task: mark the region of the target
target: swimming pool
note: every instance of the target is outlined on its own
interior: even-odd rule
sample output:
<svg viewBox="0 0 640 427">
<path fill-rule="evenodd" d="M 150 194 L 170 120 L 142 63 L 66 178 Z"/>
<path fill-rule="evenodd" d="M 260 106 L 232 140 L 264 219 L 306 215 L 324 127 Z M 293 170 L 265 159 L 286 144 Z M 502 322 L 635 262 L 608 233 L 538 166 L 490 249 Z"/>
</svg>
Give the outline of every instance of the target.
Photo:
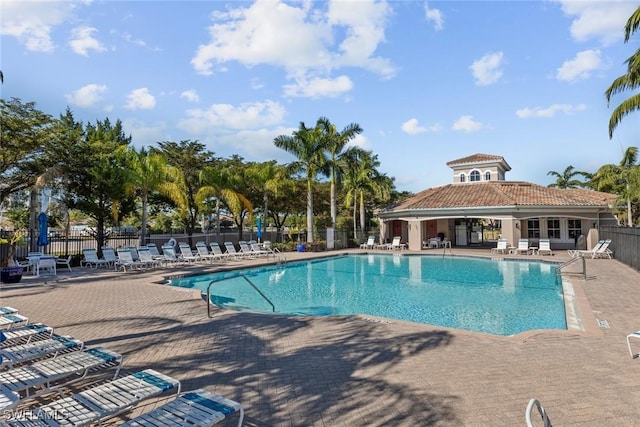
<svg viewBox="0 0 640 427">
<path fill-rule="evenodd" d="M 205 275 L 171 279 L 171 285 L 199 289 L 205 293 L 210 281 L 227 278 L 211 286 L 211 301 L 224 308 L 288 314 L 322 316 L 331 315 L 364 314 L 501 335 L 510 335 L 533 329 L 567 329 L 562 287 L 556 284 L 555 267 L 552 263 L 517 260 L 502 260 L 466 257 L 446 257 L 422 255 L 405 255 L 367 254 L 338 256 L 273 266 L 266 266 Z M 260 291 L 253 288 L 240 274 L 246 276 Z"/>
</svg>

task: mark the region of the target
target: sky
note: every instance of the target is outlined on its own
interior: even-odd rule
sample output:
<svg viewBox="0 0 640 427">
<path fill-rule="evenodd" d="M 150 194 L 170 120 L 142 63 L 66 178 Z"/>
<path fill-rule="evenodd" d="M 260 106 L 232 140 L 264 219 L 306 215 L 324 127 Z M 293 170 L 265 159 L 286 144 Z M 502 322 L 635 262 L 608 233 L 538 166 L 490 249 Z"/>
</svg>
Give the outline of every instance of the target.
<svg viewBox="0 0 640 427">
<path fill-rule="evenodd" d="M 594 172 L 605 163 L 619 163 L 627 146 L 640 146 L 638 116 L 627 115 L 610 140 L 607 127 L 612 110 L 632 93 L 617 95 L 608 106 L 604 90 L 626 70 L 625 60 L 638 49 L 639 35 L 624 43 L 624 25 L 640 2 L 618 1 L 371 1 L 367 0 L 297 1 L 260 0 L 254 1 L 61 1 L 1 0 L 0 5 L 0 69 L 3 73 L 2 99 L 18 98 L 57 118 L 70 107 L 77 121 L 120 120 L 135 147 L 152 147 L 160 141 L 200 141 L 219 158 L 238 155 L 249 161 L 291 162 L 295 158 L 272 143 L 277 135 L 291 135 L 302 123 L 311 128 L 319 117 L 326 117 L 339 129 L 356 122 L 364 131 L 350 142 L 379 156 L 380 171 L 395 179 L 396 190 L 414 192 L 453 182 L 453 172 L 445 163 L 477 153 L 502 156 L 512 168 L 505 179 L 547 185 L 556 181 L 548 171 L 563 172 L 569 165 L 580 171 Z"/>
</svg>

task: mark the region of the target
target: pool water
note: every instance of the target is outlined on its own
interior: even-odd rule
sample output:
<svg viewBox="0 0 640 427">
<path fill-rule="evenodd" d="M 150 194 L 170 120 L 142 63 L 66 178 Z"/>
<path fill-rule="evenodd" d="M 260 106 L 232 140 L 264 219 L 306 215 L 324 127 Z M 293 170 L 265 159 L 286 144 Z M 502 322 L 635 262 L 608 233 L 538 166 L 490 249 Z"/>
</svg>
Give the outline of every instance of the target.
<svg viewBox="0 0 640 427">
<path fill-rule="evenodd" d="M 267 266 L 170 280 L 172 285 L 199 289 L 205 293 L 210 281 L 227 278 L 211 286 L 211 301 L 224 308 L 312 316 L 362 314 L 501 335 L 510 335 L 533 329 L 567 329 L 562 289 L 556 282 L 556 267 L 551 263 L 532 261 L 484 259 L 483 258 L 406 255 L 367 254 L 338 256 L 274 266 Z M 240 274 L 244 275 L 260 292 L 255 289 Z"/>
</svg>

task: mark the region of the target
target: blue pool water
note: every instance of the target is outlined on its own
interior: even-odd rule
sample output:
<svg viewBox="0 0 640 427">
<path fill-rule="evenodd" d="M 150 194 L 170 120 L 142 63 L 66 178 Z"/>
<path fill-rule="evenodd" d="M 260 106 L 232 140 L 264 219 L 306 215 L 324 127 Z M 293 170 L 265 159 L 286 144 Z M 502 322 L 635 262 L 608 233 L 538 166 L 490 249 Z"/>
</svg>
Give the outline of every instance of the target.
<svg viewBox="0 0 640 427">
<path fill-rule="evenodd" d="M 325 316 L 330 315 L 364 314 L 501 335 L 510 335 L 533 329 L 566 329 L 566 319 L 561 285 L 555 283 L 555 266 L 549 263 L 514 260 L 497 260 L 478 258 L 369 254 L 339 256 L 275 266 L 268 266 L 171 280 L 171 285 L 199 289 L 205 293 L 210 281 L 227 277 L 211 287 L 212 302 L 228 309 L 274 312 L 273 308 L 239 273 L 243 274 L 273 303 L 276 313 Z"/>
</svg>

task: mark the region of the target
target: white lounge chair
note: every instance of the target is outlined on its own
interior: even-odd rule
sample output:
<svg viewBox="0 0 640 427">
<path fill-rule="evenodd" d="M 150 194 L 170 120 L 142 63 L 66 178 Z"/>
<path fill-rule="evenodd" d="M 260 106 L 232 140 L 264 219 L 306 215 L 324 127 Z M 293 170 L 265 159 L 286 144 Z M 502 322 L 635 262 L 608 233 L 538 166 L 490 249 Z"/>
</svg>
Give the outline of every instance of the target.
<svg viewBox="0 0 640 427">
<path fill-rule="evenodd" d="M 240 254 L 246 258 L 256 258 L 257 254 L 252 251 L 249 245 L 246 241 L 239 241 L 238 244 L 240 248 L 238 252 Z"/>
<path fill-rule="evenodd" d="M 369 236 L 367 242 L 360 245 L 360 249 L 373 249 L 375 246 L 375 236 Z"/>
<path fill-rule="evenodd" d="M 141 415 L 123 424 L 122 427 L 145 426 L 185 426 L 190 425 L 204 427 L 212 426 L 222 421 L 238 411 L 239 413 L 238 427 L 242 426 L 244 415 L 244 407 L 239 403 L 203 389 L 197 389 L 183 394 L 171 401 L 147 413 Z"/>
<path fill-rule="evenodd" d="M 118 257 L 114 248 L 108 246 L 104 246 L 100 249 L 102 250 L 103 258 L 109 262 L 111 266 L 115 269 L 118 268 L 116 264 L 118 260 Z"/>
<path fill-rule="evenodd" d="M 53 334 L 53 328 L 40 323 L 34 323 L 6 330 L 0 330 L 0 348 L 3 348 L 20 344 L 25 344 L 31 341 L 35 341 L 39 339 L 51 338 Z"/>
<path fill-rule="evenodd" d="M 28 324 L 29 322 L 29 318 L 16 313 L 8 314 L 0 316 L 0 329 L 9 329 Z"/>
<path fill-rule="evenodd" d="M 105 259 L 101 259 L 98 257 L 96 249 L 90 248 L 83 248 L 82 250 L 84 258 L 80 263 L 81 267 L 88 266 L 92 268 L 96 269 L 102 266 L 109 267 L 112 263 Z"/>
<path fill-rule="evenodd" d="M 24 413 L 19 413 L 18 418 L 9 418 L 4 422 L 10 426 L 42 426 L 42 420 L 55 420 L 58 424 L 66 426 L 82 426 L 97 423 L 122 413 L 142 401 L 175 390 L 180 393 L 180 382 L 170 377 L 153 370 L 148 369 L 109 382 L 98 385 L 64 398 L 56 400 L 48 404 Z"/>
<path fill-rule="evenodd" d="M 516 254 L 529 254 L 530 249 L 528 239 L 519 239 L 518 243 L 518 247 L 515 250 Z"/>
<path fill-rule="evenodd" d="M 508 243 L 506 239 L 498 239 L 496 247 L 491 249 L 491 253 L 497 254 L 502 253 L 502 254 L 506 254 L 508 249 Z"/>
<path fill-rule="evenodd" d="M 148 247 L 151 254 L 154 259 L 160 259 L 164 258 L 162 254 L 161 255 L 156 244 L 154 243 L 148 243 L 147 246 Z"/>
<path fill-rule="evenodd" d="M 173 246 L 167 244 L 162 246 L 162 249 L 165 263 L 170 264 L 177 264 L 181 262 L 182 262 L 182 258 L 178 257 Z"/>
<path fill-rule="evenodd" d="M 250 249 L 252 253 L 259 257 L 267 257 L 271 255 L 276 255 L 270 250 L 264 249 L 264 247 L 260 244 L 256 242 L 252 242 L 251 244 L 250 242 Z"/>
<path fill-rule="evenodd" d="M 196 248 L 198 255 L 200 259 L 205 261 L 212 262 L 219 258 L 214 254 L 210 253 L 207 247 L 205 242 L 199 241 L 201 242 L 196 242 Z"/>
<path fill-rule="evenodd" d="M 18 393 L 21 401 L 50 393 L 60 388 L 82 380 L 90 374 L 94 375 L 107 370 L 115 369 L 113 380 L 118 376 L 122 363 L 122 355 L 103 348 L 94 348 L 64 354 L 57 357 L 39 361 L 0 373 L 0 393 L 8 391 Z M 7 410 L 10 406 L 2 407 L 0 402 L 0 410 Z"/>
<path fill-rule="evenodd" d="M 244 255 L 241 253 L 236 251 L 235 245 L 231 242 L 227 240 L 224 244 L 226 251 L 229 257 L 238 258 L 242 258 Z"/>
<path fill-rule="evenodd" d="M 194 254 L 190 246 L 185 242 L 181 242 L 178 244 L 180 252 L 180 257 L 183 261 L 190 262 L 195 262 L 200 261 L 202 260 L 200 256 Z"/>
<path fill-rule="evenodd" d="M 613 252 L 609 249 L 609 244 L 610 246 L 612 240 L 608 239 L 603 242 L 603 243 L 597 250 L 593 251 L 592 256 L 593 259 L 600 258 L 605 258 L 612 259 Z"/>
<path fill-rule="evenodd" d="M 567 252 L 571 257 L 586 256 L 587 256 L 591 257 L 594 252 L 596 251 L 604 244 L 605 240 L 601 240 L 590 250 L 589 250 L 568 249 Z"/>
<path fill-rule="evenodd" d="M 138 261 L 147 267 L 153 268 L 154 267 L 160 267 L 163 263 L 161 261 L 153 257 L 150 250 L 146 245 L 137 249 L 139 259 Z"/>
<path fill-rule="evenodd" d="M 218 242 L 211 242 L 209 245 L 211 249 L 214 256 L 218 259 L 223 259 L 221 260 L 227 259 L 229 258 L 229 254 L 225 252 L 222 252 L 222 250 Z"/>
<path fill-rule="evenodd" d="M 553 253 L 550 247 L 550 240 L 548 239 L 540 239 L 539 242 L 539 246 L 537 250 L 537 251 L 539 255 L 553 255 Z"/>
<path fill-rule="evenodd" d="M 405 243 L 401 243 L 401 237 L 397 236 L 395 236 L 392 241 L 390 249 L 395 250 L 403 250 L 407 248 L 407 246 Z"/>
<path fill-rule="evenodd" d="M 0 368 L 13 368 L 20 364 L 47 357 L 54 357 L 60 354 L 83 349 L 84 343 L 70 336 L 62 336 L 56 335 L 51 338 L 33 342 L 7 347 L 0 349 Z"/>
<path fill-rule="evenodd" d="M 127 267 L 131 270 L 138 269 L 145 266 L 145 263 L 139 261 L 135 261 L 133 257 L 132 252 L 130 248 L 118 248 L 117 252 L 117 256 L 116 267 L 122 268 L 125 273 L 127 271 Z"/>
<path fill-rule="evenodd" d="M 532 413 L 534 409 L 538 409 L 537 410 L 541 418 L 542 424 L 543 427 L 552 427 L 551 421 L 546 412 L 544 408 L 537 399 L 533 398 L 529 402 L 526 409 L 525 415 L 525 419 L 528 427 L 534 427 L 534 424 L 532 420 Z"/>
<path fill-rule="evenodd" d="M 0 315 L 15 314 L 19 313 L 19 310 L 12 307 L 6 306 L 1 306 L 0 309 Z"/>
</svg>

